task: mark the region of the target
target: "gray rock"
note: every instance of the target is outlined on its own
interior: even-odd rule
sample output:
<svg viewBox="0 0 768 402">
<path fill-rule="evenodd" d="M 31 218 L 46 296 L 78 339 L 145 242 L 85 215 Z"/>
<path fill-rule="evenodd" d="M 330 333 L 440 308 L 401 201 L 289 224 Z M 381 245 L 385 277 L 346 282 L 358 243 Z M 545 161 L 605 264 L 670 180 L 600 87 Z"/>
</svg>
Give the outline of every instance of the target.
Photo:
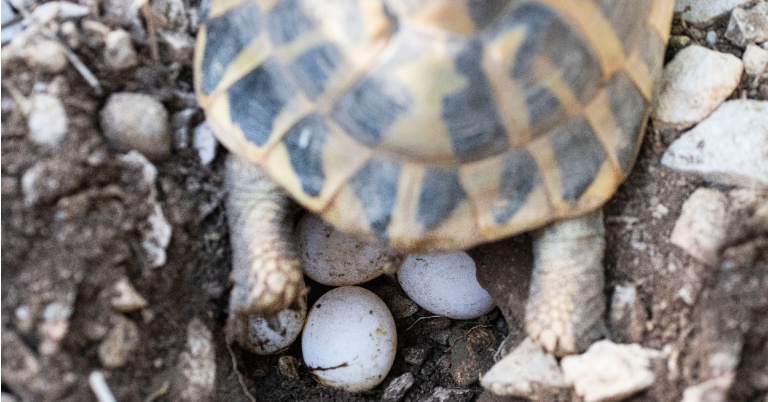
<svg viewBox="0 0 768 402">
<path fill-rule="evenodd" d="M 402 353 L 404 361 L 409 364 L 415 365 L 419 365 L 423 364 L 427 357 L 430 351 L 430 347 L 426 345 L 418 345 L 403 349 Z"/>
<path fill-rule="evenodd" d="M 177 368 L 180 375 L 174 385 L 174 394 L 178 395 L 178 400 L 189 401 L 207 401 L 211 399 L 216 377 L 216 359 L 212 333 L 198 318 L 193 318 L 187 329 L 187 344 L 185 349 L 179 357 Z"/>
<path fill-rule="evenodd" d="M 139 333 L 136 324 L 127 318 L 119 314 L 115 316 L 115 324 L 106 337 L 98 347 L 98 356 L 103 366 L 110 368 L 115 368 L 123 366 L 128 360 L 138 345 L 139 341 Z"/>
<path fill-rule="evenodd" d="M 295 380 L 299 380 L 298 367 L 298 361 L 296 357 L 289 355 L 283 355 L 278 360 L 278 370 L 281 375 L 287 378 Z"/>
<path fill-rule="evenodd" d="M 712 22 L 715 18 L 726 14 L 736 7 L 749 3 L 751 0 L 675 0 L 674 12 L 683 12 L 682 17 L 688 22 L 698 25 L 707 25 Z"/>
<path fill-rule="evenodd" d="M 108 99 L 105 106 L 100 112 L 101 126 L 105 136 L 113 145 L 124 151 L 135 149 L 152 161 L 161 161 L 169 157 L 171 141 L 168 120 L 168 113 L 161 103 L 146 95 L 135 93 L 114 93 Z"/>
<path fill-rule="evenodd" d="M 636 287 L 631 285 L 625 286 L 619 286 L 615 287 L 611 302 L 610 320 L 614 338 L 617 342 L 628 343 L 639 342 L 641 341 L 648 315 L 645 309 L 637 296 L 637 291 Z"/>
<path fill-rule="evenodd" d="M 464 400 L 464 396 L 471 391 L 464 389 L 450 389 L 437 386 L 430 396 L 423 401 L 426 402 L 446 402 L 460 400 Z"/>
<path fill-rule="evenodd" d="M 166 52 L 170 58 L 174 61 L 185 64 L 190 64 L 192 60 L 192 55 L 194 51 L 194 44 L 188 33 L 179 34 L 179 33 L 160 31 L 160 38 Z"/>
<path fill-rule="evenodd" d="M 159 267 L 165 264 L 167 256 L 166 250 L 169 244 L 172 233 L 172 227 L 165 217 L 163 213 L 161 205 L 156 201 L 156 192 L 151 190 L 150 198 L 155 203 L 153 211 L 148 217 L 146 221 L 140 223 L 138 227 L 138 231 L 141 237 L 141 246 L 145 252 L 146 260 L 146 264 L 151 268 Z M 132 167 L 141 169 L 143 175 L 143 179 L 150 189 L 154 189 L 157 173 L 157 169 L 141 154 L 135 151 L 131 151 L 119 157 L 120 161 Z"/>
<path fill-rule="evenodd" d="M 116 71 L 119 71 L 134 67 L 139 63 L 138 56 L 134 48 L 130 34 L 124 30 L 119 29 L 109 33 L 105 40 L 104 59 L 107 66 Z"/>
<path fill-rule="evenodd" d="M 657 351 L 643 348 L 637 344 L 616 344 L 608 340 L 604 340 L 595 343 L 582 355 L 564 357 L 561 362 L 565 380 L 569 384 L 573 385 L 577 394 L 587 402 L 614 401 L 623 399 L 649 387 L 655 382 L 655 377 L 650 368 L 650 358 L 661 357 L 661 353 Z"/>
<path fill-rule="evenodd" d="M 671 243 L 679 247 L 698 260 L 706 264 L 713 265 L 717 263 L 720 250 L 725 242 L 727 226 L 730 220 L 730 215 L 727 208 L 728 200 L 725 194 L 713 189 L 700 188 L 694 192 L 682 206 L 682 210 L 671 235 Z"/>
<path fill-rule="evenodd" d="M 733 10 L 725 35 L 731 41 L 742 48 L 749 44 L 760 43 L 768 41 L 768 2 L 759 2 L 757 5 L 748 10 L 741 8 L 737 8 Z"/>
<path fill-rule="evenodd" d="M 723 104 L 705 120 L 673 142 L 663 156 L 660 163 L 675 170 L 695 173 L 715 182 L 730 185 L 768 188 L 768 112 L 768 101 L 742 100 L 732 100 Z"/>
<path fill-rule="evenodd" d="M 553 390 L 566 387 L 565 379 L 553 355 L 545 353 L 543 349 L 529 338 L 526 338 L 520 345 L 491 368 L 481 379 L 482 386 L 497 395 L 535 398 L 543 393 L 549 393 Z"/>
<path fill-rule="evenodd" d="M 415 383 L 415 379 L 412 373 L 406 372 L 405 374 L 401 375 L 390 382 L 385 389 L 382 398 L 383 401 L 394 402 L 401 400 L 407 392 Z"/>
<path fill-rule="evenodd" d="M 655 99 L 653 117 L 657 127 L 666 127 L 685 128 L 697 123 L 706 117 L 732 93 L 740 81 L 743 68 L 743 62 L 735 56 L 714 51 L 697 45 L 693 45 L 681 50 L 665 68 L 661 79 L 659 95 Z"/>
<path fill-rule="evenodd" d="M 757 76 L 768 70 L 768 50 L 762 48 L 754 44 L 749 44 L 746 49 L 742 57 L 745 71 L 748 75 Z"/>
<path fill-rule="evenodd" d="M 55 146 L 59 144 L 64 137 L 67 131 L 67 116 L 63 105 L 57 97 L 46 94 L 35 94 L 31 100 L 31 108 L 28 118 L 29 137 L 34 142 L 40 145 Z"/>
</svg>

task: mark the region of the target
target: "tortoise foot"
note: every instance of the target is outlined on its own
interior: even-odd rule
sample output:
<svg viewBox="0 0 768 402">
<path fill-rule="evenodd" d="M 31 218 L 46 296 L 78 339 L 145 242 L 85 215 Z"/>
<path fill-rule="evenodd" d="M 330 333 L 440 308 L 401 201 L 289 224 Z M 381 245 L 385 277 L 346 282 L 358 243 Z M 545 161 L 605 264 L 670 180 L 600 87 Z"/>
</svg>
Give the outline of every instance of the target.
<svg viewBox="0 0 768 402">
<path fill-rule="evenodd" d="M 241 342 L 247 337 L 236 335 L 246 333 L 245 325 L 250 317 L 272 317 L 284 310 L 294 307 L 295 302 L 303 297 L 306 293 L 300 259 L 292 238 L 292 215 L 293 205 L 277 186 L 264 176 L 260 169 L 231 155 L 227 161 L 227 188 L 229 192 L 227 210 L 233 256 L 233 265 L 230 277 L 233 285 L 230 297 L 228 332 Z"/>
<path fill-rule="evenodd" d="M 555 223 L 534 233 L 534 267 L 529 298 L 526 307 L 526 330 L 531 338 L 550 353 L 560 356 L 578 353 L 585 350 L 591 343 L 606 333 L 603 317 L 605 309 L 605 298 L 603 292 L 604 275 L 602 263 L 605 245 L 602 212 L 597 211 L 576 219 Z"/>
</svg>

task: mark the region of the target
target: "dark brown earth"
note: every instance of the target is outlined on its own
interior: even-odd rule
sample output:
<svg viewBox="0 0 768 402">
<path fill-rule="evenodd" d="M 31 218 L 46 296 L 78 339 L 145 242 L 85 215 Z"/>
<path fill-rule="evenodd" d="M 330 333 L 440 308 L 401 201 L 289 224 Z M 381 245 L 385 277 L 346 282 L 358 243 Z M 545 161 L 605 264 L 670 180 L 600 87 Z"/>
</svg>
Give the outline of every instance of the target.
<svg viewBox="0 0 768 402">
<path fill-rule="evenodd" d="M 515 278 L 512 297 L 520 300 L 520 310 L 495 311 L 475 320 L 461 321 L 435 317 L 423 310 L 398 320 L 398 353 L 394 366 L 382 385 L 371 391 L 352 395 L 316 384 L 302 362 L 299 342 L 277 356 L 259 357 L 237 348 L 229 351 L 224 340 L 230 255 L 222 188 L 224 149 L 210 166 L 201 165 L 194 149 L 175 150 L 170 160 L 157 165 L 158 175 L 154 186 L 142 182 L 139 168 L 121 159 L 100 134 L 98 112 L 111 92 L 125 91 L 145 93 L 162 102 L 171 114 L 196 107 L 192 91 L 191 59 L 173 60 L 161 46 L 159 60 L 152 59 L 149 36 L 133 35 L 141 64 L 118 75 L 105 66 L 102 56 L 103 40 L 82 27 L 82 20 L 77 26 L 84 39 L 74 52 L 96 76 L 104 89 L 99 95 L 71 65 L 56 75 L 18 61 L 3 64 L 2 109 L 2 394 L 26 400 L 96 400 L 87 379 L 94 370 L 103 373 L 112 392 L 119 401 L 178 401 L 191 386 L 181 367 L 191 321 L 200 322 L 212 333 L 215 352 L 215 388 L 211 400 L 246 401 L 306 400 L 365 401 L 380 400 L 388 383 L 407 372 L 414 374 L 415 383 L 402 400 L 499 400 L 483 393 L 477 378 L 491 366 L 504 338 L 506 351 L 523 339 L 522 307 L 530 274 L 530 243 L 525 235 L 472 249 L 485 284 L 500 276 Z M 635 170 L 605 209 L 608 247 L 606 293 L 609 299 L 616 285 L 634 285 L 646 314 L 640 344 L 669 353 L 666 360 L 654 365 L 656 384 L 630 400 L 680 401 L 684 388 L 721 375 L 708 359 L 714 351 L 733 350 L 741 359 L 730 395 L 732 400 L 766 401 L 768 391 L 768 234 L 750 227 L 751 209 L 740 210 L 731 226 L 728 245 L 718 266 L 705 266 L 668 243 L 672 229 L 685 199 L 700 185 L 730 191 L 661 167 L 659 157 L 680 131 L 660 132 L 649 126 Z M 27 137 L 27 118 L 19 105 L 37 87 L 56 94 L 64 103 L 68 119 L 66 138 L 55 149 L 36 145 Z M 166 265 L 150 269 L 140 243 L 140 235 L 152 210 L 154 193 L 173 229 Z M 122 334 L 122 342 L 136 345 L 123 366 L 105 368 L 97 351 L 111 329 L 126 319 L 136 325 Z M 143 310 L 119 314 L 110 306 L 114 284 L 124 276 L 149 303 Z M 396 282 L 386 276 L 364 285 L 382 296 L 395 309 L 403 296 Z M 690 36 L 694 42 L 712 48 L 703 38 L 711 28 L 722 38 L 726 19 L 704 28 L 682 27 L 677 18 L 673 32 Z M 743 82 L 732 96 L 768 100 L 768 82 Z M 33 168 L 41 171 L 34 184 L 38 196 L 30 201 L 21 179 Z M 741 51 L 721 38 L 714 47 L 740 57 Z M 87 19 L 99 21 L 114 30 L 122 22 L 92 14 Z M 328 288 L 311 282 L 310 304 Z M 678 293 L 684 286 L 691 290 L 687 302 Z M 679 49 L 669 49 L 668 60 Z M 523 267 L 510 272 L 509 265 Z"/>
</svg>

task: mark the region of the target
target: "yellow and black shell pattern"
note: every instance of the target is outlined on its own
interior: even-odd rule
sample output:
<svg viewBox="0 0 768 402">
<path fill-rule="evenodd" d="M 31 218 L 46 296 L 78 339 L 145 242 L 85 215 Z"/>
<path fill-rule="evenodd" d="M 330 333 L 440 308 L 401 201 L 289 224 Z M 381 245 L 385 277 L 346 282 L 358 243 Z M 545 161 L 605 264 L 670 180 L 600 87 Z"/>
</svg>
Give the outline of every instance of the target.
<svg viewBox="0 0 768 402">
<path fill-rule="evenodd" d="M 376 239 L 400 250 L 424 250 L 462 248 L 534 229 L 557 219 L 576 216 L 598 208 L 611 197 L 634 163 L 648 114 L 654 79 L 660 72 L 673 9 L 673 0 L 213 0 L 203 3 L 195 59 L 195 84 L 199 101 L 220 141 L 232 152 L 260 166 L 297 201 L 341 230 Z"/>
</svg>

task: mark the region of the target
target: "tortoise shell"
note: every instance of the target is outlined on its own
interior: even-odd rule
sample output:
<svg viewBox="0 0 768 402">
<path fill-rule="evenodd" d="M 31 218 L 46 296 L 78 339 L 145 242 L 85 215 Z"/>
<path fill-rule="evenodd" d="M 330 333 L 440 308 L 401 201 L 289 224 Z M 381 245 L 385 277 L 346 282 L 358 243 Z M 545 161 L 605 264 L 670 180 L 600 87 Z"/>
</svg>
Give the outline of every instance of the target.
<svg viewBox="0 0 768 402">
<path fill-rule="evenodd" d="M 637 154 L 649 108 L 654 79 L 660 71 L 673 8 L 673 0 L 212 0 L 202 6 L 195 61 L 195 84 L 199 101 L 220 141 L 236 155 L 258 164 L 297 201 L 343 231 L 375 238 L 392 247 L 408 250 L 463 248 L 537 228 L 557 219 L 580 215 L 602 206 L 626 177 Z"/>
</svg>

